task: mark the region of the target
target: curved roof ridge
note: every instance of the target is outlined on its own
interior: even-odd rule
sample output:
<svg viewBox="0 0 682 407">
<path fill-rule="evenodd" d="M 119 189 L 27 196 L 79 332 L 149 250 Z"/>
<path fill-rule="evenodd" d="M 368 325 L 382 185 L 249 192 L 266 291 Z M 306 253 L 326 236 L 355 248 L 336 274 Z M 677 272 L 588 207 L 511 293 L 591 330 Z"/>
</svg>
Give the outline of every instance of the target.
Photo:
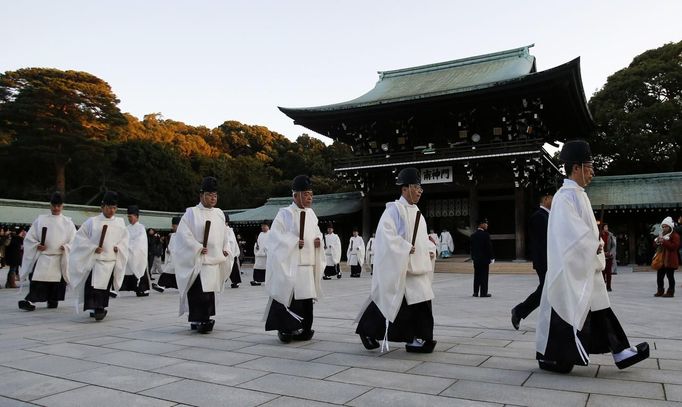
<svg viewBox="0 0 682 407">
<path fill-rule="evenodd" d="M 534 43 L 529 45 L 502 51 L 468 57 L 447 61 L 411 67 L 385 71 L 380 71 L 376 72 L 380 75 L 380 80 L 384 78 L 400 76 L 439 70 L 462 66 L 471 65 L 512 57 L 519 57 L 530 56 L 529 48 L 533 47 Z"/>
</svg>

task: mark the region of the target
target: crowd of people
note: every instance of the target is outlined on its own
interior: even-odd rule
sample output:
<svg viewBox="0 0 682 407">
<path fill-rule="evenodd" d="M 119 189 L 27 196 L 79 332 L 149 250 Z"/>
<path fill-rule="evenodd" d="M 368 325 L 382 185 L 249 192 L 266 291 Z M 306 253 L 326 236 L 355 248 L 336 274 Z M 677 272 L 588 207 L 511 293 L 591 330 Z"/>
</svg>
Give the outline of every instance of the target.
<svg viewBox="0 0 682 407">
<path fill-rule="evenodd" d="M 128 226 L 117 216 L 118 196 L 111 190 L 103 196 L 100 214 L 86 220 L 79 229 L 62 213 L 63 199 L 57 192 L 50 199 L 50 213 L 39 216 L 26 232 L 11 234 L 4 253 L 10 273 L 29 286 L 28 295 L 18 303 L 20 309 L 33 312 L 40 301 L 55 309 L 64 298 L 67 285 L 77 294 L 78 311 L 89 311 L 92 319 L 100 322 L 106 317 L 110 299 L 127 290 L 146 298 L 152 289 L 162 293 L 171 288 L 179 291 L 179 316 L 186 313 L 190 329 L 205 334 L 214 330 L 216 310 L 215 295 L 223 291 L 228 278 L 233 289 L 241 283 L 239 260 L 244 245 L 229 225 L 229 218 L 218 207 L 218 179 L 205 176 L 198 193 L 199 203 L 172 220 L 172 231 L 165 245 L 163 237 L 140 222 L 139 207 L 127 207 Z M 538 308 L 536 354 L 540 368 L 566 374 L 576 365 L 588 365 L 590 354 L 611 352 L 617 367 L 624 368 L 649 357 L 647 342 L 632 347 L 608 301 L 616 242 L 606 224 L 598 225 L 585 190 L 594 175 L 589 145 L 583 141 L 568 141 L 561 152 L 567 176 L 557 193 L 543 193 L 537 211 L 530 217 L 531 253 L 540 284 L 530 296 L 511 310 L 511 321 L 515 330 L 529 314 Z M 451 235 L 445 230 L 439 236 L 430 230 L 418 204 L 424 191 L 417 168 L 404 168 L 398 173 L 396 185 L 397 200 L 388 202 L 371 239 L 365 245 L 356 228 L 349 240 L 346 255 L 352 278 L 360 277 L 364 267 L 371 273 L 371 291 L 358 314 L 356 333 L 365 349 L 388 349 L 388 342 L 404 342 L 406 352 L 429 353 L 435 350 L 432 283 L 436 257 L 448 258 L 454 249 Z M 254 246 L 255 262 L 251 286 L 264 285 L 268 299 L 263 318 L 265 331 L 276 331 L 280 342 L 307 341 L 313 337 L 314 303 L 321 298 L 321 281 L 340 277 L 341 241 L 330 222 L 323 234 L 313 207 L 313 186 L 310 177 L 301 174 L 292 181 L 292 204 L 279 210 L 272 223 L 264 221 Z M 664 218 L 659 235 L 654 241 L 659 259 L 657 297 L 674 297 L 674 272 L 679 266 L 680 237 L 671 218 Z M 492 297 L 488 290 L 489 266 L 495 261 L 486 218 L 481 218 L 471 238 L 471 257 L 474 269 L 473 297 Z M 15 237 L 24 254 L 17 260 Z M 669 279 L 668 291 L 664 291 L 664 277 Z"/>
</svg>

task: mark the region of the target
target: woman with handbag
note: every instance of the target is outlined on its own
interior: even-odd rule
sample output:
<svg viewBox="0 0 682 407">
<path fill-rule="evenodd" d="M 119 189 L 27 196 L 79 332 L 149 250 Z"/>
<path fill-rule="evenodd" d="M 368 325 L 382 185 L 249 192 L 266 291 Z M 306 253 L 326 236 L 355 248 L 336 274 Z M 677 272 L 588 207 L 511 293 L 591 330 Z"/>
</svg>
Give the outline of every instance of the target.
<svg viewBox="0 0 682 407">
<path fill-rule="evenodd" d="M 657 271 L 657 291 L 653 296 L 660 297 L 674 297 L 675 285 L 674 272 L 679 266 L 679 260 L 678 251 L 680 247 L 680 237 L 678 233 L 673 230 L 674 224 L 671 217 L 666 217 L 661 224 L 662 232 L 653 242 L 657 247 L 657 252 L 652 261 L 652 265 Z M 664 293 L 664 277 L 667 276 L 669 284 L 668 290 Z"/>
</svg>

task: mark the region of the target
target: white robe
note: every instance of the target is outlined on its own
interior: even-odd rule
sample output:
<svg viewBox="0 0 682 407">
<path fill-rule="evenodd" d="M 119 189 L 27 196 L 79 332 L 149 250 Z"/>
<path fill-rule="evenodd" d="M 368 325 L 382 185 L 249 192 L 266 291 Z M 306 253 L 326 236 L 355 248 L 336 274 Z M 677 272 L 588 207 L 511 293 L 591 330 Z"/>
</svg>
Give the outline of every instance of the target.
<svg viewBox="0 0 682 407">
<path fill-rule="evenodd" d="M 226 232 L 228 241 L 228 245 L 229 249 L 227 250 L 229 254 L 232 259 L 232 263 L 229 264 L 231 268 L 235 258 L 239 257 L 240 253 L 240 249 L 234 231 L 230 226 L 226 226 L 227 231 Z"/>
<path fill-rule="evenodd" d="M 300 214 L 303 210 L 293 203 L 289 207 L 281 208 L 273 221 L 269 234 L 267 247 L 266 280 L 265 288 L 270 298 L 288 307 L 294 297 L 298 300 L 307 299 L 319 299 L 322 294 L 320 283 L 324 266 L 324 250 L 322 246 L 322 235 L 318 226 L 318 220 L 312 208 L 305 208 L 304 247 L 299 249 Z M 314 248 L 314 242 L 316 238 L 320 238 L 320 247 Z M 269 311 L 270 301 L 265 312 L 265 318 Z"/>
<path fill-rule="evenodd" d="M 255 256 L 254 269 L 264 270 L 266 269 L 267 253 L 267 246 L 268 242 L 269 232 L 260 232 L 257 239 L 256 243 L 254 245 L 254 254 Z"/>
<path fill-rule="evenodd" d="M 439 255 L 441 250 L 441 241 L 437 233 L 430 233 L 428 236 L 434 243 L 436 247 L 436 255 Z"/>
<path fill-rule="evenodd" d="M 171 242 L 170 249 L 173 255 L 173 260 L 180 299 L 179 315 L 182 315 L 189 310 L 187 300 L 187 293 L 198 276 L 201 280 L 203 292 L 221 292 L 232 267 L 233 258 L 228 238 L 228 229 L 225 225 L 224 213 L 219 208 L 206 208 L 201 203 L 196 206 L 188 208 L 182 218 Z M 208 254 L 201 254 L 206 220 L 212 221 L 207 244 Z M 228 252 L 227 256 L 222 252 Z"/>
<path fill-rule="evenodd" d="M 361 236 L 350 236 L 349 243 L 347 251 L 347 259 L 348 265 L 353 266 L 362 266 L 364 261 L 365 249 L 364 241 Z"/>
<path fill-rule="evenodd" d="M 373 237 L 371 238 L 370 238 L 366 247 L 365 263 L 371 266 L 372 265 L 374 264 L 375 242 L 375 238 Z"/>
<path fill-rule="evenodd" d="M 536 333 L 536 351 L 544 355 L 548 341 L 551 313 L 552 309 L 567 323 L 573 327 L 576 345 L 586 363 L 589 359 L 576 335 L 577 331 L 582 329 L 589 311 L 596 311 L 611 307 L 601 271 L 606 267 L 604 253 L 597 254 L 601 242 L 595 217 L 588 197 L 583 188 L 573 181 L 566 178 L 563 185 L 554 196 L 548 222 L 547 247 L 548 267 L 539 310 Z"/>
<path fill-rule="evenodd" d="M 128 225 L 127 228 L 129 236 L 128 259 L 125 274 L 128 275 L 133 275 L 139 279 L 144 275 L 148 265 L 148 244 L 146 228 L 142 223 L 138 222 L 133 225 Z"/>
<path fill-rule="evenodd" d="M 451 254 L 454 250 L 454 242 L 451 235 L 449 231 L 444 231 L 441 233 L 440 242 L 440 251 L 444 251 L 446 250 L 450 252 Z"/>
<path fill-rule="evenodd" d="M 431 253 L 435 254 L 435 245 L 428 239 L 426 222 L 422 215 L 420 219 L 415 244 L 415 252 L 410 254 L 412 246 L 411 241 L 418 207 L 407 203 L 405 199 L 401 197 L 398 201 L 387 203 L 377 228 L 375 242 L 375 260 L 370 297 L 355 320 L 358 321 L 371 301 L 375 303 L 386 319 L 390 322 L 394 322 L 404 297 L 408 305 L 431 300 L 434 298 L 432 284 L 434 264 L 431 258 Z"/>
<path fill-rule="evenodd" d="M 169 240 L 168 245 L 166 249 L 165 262 L 163 268 L 163 273 L 170 274 L 175 274 L 175 269 L 173 261 L 173 256 L 171 251 L 171 247 L 175 234 L 174 232 L 169 235 Z"/>
<path fill-rule="evenodd" d="M 106 290 L 113 272 L 113 290 L 118 291 L 122 283 L 128 258 L 128 246 L 129 240 L 128 231 L 122 218 L 116 217 L 106 218 L 102 213 L 85 221 L 76 234 L 72 244 L 69 256 L 68 272 L 69 280 L 74 290 L 78 293 L 77 310 L 80 311 L 84 298 L 84 284 L 92 270 L 91 286 L 96 289 Z M 95 253 L 99 243 L 103 225 L 107 225 L 107 231 L 102 247 L 103 251 L 99 254 Z M 118 252 L 113 251 L 115 246 Z"/>
<path fill-rule="evenodd" d="M 63 278 L 68 284 L 68 261 L 70 246 L 76 234 L 75 226 L 70 218 L 62 215 L 43 214 L 38 216 L 29 229 L 23 241 L 23 253 L 22 266 L 20 270 L 20 279 L 27 282 L 29 274 L 33 271 L 32 281 L 59 282 Z M 45 243 L 46 250 L 39 252 L 36 247 L 40 244 L 43 226 L 47 228 Z"/>
<path fill-rule="evenodd" d="M 342 250 L 341 243 L 339 236 L 334 233 L 329 234 L 325 234 L 323 243 L 326 243 L 326 248 L 324 249 L 326 262 L 326 266 L 334 266 L 340 263 Z"/>
</svg>

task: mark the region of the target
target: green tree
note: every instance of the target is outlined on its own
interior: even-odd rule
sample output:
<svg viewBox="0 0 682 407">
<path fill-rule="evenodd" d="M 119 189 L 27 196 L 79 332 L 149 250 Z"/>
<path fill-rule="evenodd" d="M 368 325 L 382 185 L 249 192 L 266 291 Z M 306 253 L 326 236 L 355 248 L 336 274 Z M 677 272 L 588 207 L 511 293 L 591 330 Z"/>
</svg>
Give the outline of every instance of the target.
<svg viewBox="0 0 682 407">
<path fill-rule="evenodd" d="M 659 48 L 647 51 L 636 57 L 628 67 L 611 75 L 603 88 L 594 94 L 589 103 L 598 130 L 591 143 L 596 163 L 603 172 L 609 174 L 622 174 L 675 171 L 682 171 L 682 42 L 667 44 Z"/>
<path fill-rule="evenodd" d="M 126 120 L 117 106 L 119 102 L 108 84 L 95 76 L 85 72 L 60 70 L 47 68 L 26 68 L 0 74 L 0 132 L 10 133 L 14 139 L 11 144 L 15 152 L 25 153 L 25 157 L 31 161 L 45 161 L 53 166 L 54 186 L 64 194 L 66 191 L 66 168 L 75 153 L 87 151 L 92 155 L 100 154 L 105 143 L 112 134 L 112 128 L 125 124 Z"/>
</svg>

